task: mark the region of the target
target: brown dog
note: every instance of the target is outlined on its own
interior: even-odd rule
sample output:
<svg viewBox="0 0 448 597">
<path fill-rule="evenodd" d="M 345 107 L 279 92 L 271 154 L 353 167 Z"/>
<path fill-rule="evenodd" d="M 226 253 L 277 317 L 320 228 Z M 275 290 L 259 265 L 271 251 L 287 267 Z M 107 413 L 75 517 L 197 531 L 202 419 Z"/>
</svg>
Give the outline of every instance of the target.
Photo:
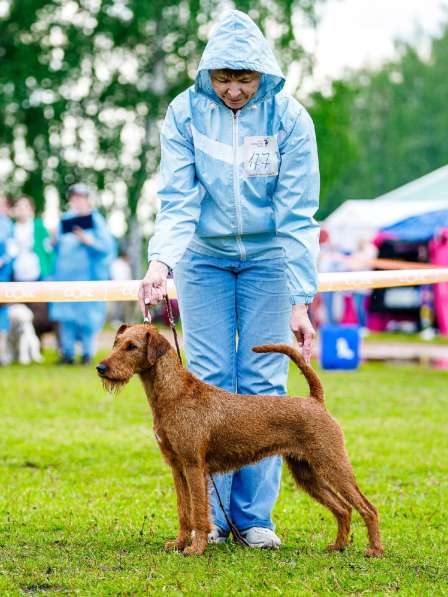
<svg viewBox="0 0 448 597">
<path fill-rule="evenodd" d="M 295 480 L 308 494 L 330 510 L 337 519 L 338 531 L 335 542 L 329 546 L 329 550 L 342 550 L 348 545 L 352 506 L 360 513 L 367 527 L 369 542 L 366 556 L 382 556 L 383 549 L 381 544 L 377 510 L 359 490 L 344 445 L 343 434 L 338 424 L 325 409 L 323 391 L 319 378 L 312 368 L 306 364 L 300 353 L 286 344 L 254 347 L 255 352 L 278 352 L 287 354 L 301 370 L 310 385 L 310 398 L 233 394 L 202 382 L 183 368 L 170 344 L 152 325 L 139 324 L 131 326 L 122 325 L 117 333 L 112 353 L 96 367 L 108 390 L 117 390 L 136 373 L 140 376 L 153 413 L 155 434 L 163 454 L 172 470 L 177 496 L 180 529 L 177 539 L 166 544 L 166 548 L 182 550 L 184 554 L 202 554 L 207 546 L 207 536 L 210 529 L 207 474 L 236 469 L 275 454 L 284 456 Z"/>
</svg>

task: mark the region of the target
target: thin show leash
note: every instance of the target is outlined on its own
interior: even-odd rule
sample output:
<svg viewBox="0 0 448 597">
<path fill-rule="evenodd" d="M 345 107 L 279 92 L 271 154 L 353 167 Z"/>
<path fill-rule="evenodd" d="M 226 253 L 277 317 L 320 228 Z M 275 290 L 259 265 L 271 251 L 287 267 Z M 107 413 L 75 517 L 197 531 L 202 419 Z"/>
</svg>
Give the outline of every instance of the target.
<svg viewBox="0 0 448 597">
<path fill-rule="evenodd" d="M 210 472 L 209 476 L 218 499 L 219 504 L 233 537 L 236 543 L 240 543 L 250 548 L 250 545 L 232 522 L 225 509 L 212 474 Z M 164 301 L 166 306 L 170 328 L 173 334 L 177 353 L 180 363 L 183 366 L 175 322 L 170 301 L 168 295 L 164 294 Z M 149 305 L 145 303 L 145 310 L 144 323 L 151 324 L 151 319 L 149 311 Z"/>
</svg>

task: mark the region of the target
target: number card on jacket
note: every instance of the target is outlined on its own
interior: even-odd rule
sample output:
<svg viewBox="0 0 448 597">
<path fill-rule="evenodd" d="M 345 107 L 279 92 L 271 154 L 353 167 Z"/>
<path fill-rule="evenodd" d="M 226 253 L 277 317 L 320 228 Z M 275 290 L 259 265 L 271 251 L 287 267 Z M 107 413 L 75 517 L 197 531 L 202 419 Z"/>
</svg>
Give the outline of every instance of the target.
<svg viewBox="0 0 448 597">
<path fill-rule="evenodd" d="M 245 171 L 248 176 L 273 176 L 278 174 L 278 169 L 279 163 L 277 142 L 274 136 L 252 136 L 244 138 L 244 165 Z"/>
</svg>

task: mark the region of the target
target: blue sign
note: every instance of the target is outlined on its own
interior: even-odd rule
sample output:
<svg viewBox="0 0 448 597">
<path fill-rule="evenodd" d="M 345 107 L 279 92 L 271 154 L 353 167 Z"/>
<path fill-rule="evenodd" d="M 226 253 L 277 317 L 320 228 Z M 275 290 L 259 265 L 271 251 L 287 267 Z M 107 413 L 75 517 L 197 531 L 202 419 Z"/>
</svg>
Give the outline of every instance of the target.
<svg viewBox="0 0 448 597">
<path fill-rule="evenodd" d="M 320 364 L 323 369 L 342 369 L 349 370 L 358 368 L 360 361 L 360 340 L 359 327 L 350 325 L 323 325 L 320 329 Z"/>
</svg>

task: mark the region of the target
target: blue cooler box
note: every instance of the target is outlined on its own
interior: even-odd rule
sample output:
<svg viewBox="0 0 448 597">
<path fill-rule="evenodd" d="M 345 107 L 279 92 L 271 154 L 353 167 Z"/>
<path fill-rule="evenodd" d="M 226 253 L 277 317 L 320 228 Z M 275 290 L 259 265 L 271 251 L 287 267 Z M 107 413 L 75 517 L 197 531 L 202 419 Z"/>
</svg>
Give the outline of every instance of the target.
<svg viewBox="0 0 448 597">
<path fill-rule="evenodd" d="M 359 368 L 360 358 L 360 335 L 358 326 L 344 325 L 323 325 L 320 329 L 320 364 L 323 369 L 337 369 L 351 370 Z"/>
</svg>

